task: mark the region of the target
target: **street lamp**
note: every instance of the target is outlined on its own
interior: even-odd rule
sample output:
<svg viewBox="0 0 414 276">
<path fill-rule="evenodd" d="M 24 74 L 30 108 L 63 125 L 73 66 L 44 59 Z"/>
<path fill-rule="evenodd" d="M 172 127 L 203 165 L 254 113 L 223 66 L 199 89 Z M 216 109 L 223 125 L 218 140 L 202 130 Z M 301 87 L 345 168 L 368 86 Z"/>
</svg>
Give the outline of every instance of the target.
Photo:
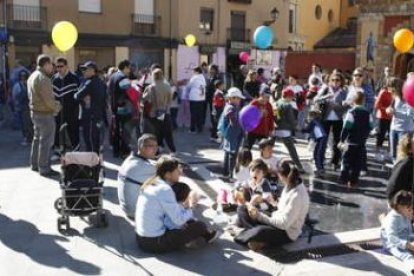
<svg viewBox="0 0 414 276">
<path fill-rule="evenodd" d="M 269 26 L 275 23 L 278 19 L 280 14 L 278 9 L 275 6 L 270 12 L 270 14 L 271 20 L 265 21 L 262 25 Z"/>
</svg>

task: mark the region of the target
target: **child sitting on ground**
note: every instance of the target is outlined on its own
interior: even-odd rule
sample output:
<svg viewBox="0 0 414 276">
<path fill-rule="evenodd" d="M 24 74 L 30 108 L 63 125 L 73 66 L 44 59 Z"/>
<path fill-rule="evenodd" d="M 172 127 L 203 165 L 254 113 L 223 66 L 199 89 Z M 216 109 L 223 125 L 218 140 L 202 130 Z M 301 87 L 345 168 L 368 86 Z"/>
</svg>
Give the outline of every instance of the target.
<svg viewBox="0 0 414 276">
<path fill-rule="evenodd" d="M 253 206 L 255 206 L 262 210 L 266 210 L 273 209 L 274 206 L 276 206 L 276 202 L 273 197 L 272 190 L 269 181 L 265 177 L 268 172 L 268 165 L 264 161 L 260 159 L 256 159 L 249 164 L 250 175 L 250 179 L 242 184 L 234 193 L 235 200 L 238 204 L 242 205 L 248 202 Z"/>
<path fill-rule="evenodd" d="M 260 155 L 260 159 L 264 161 L 267 164 L 269 169 L 268 174 L 271 177 L 277 177 L 277 170 L 280 159 L 276 157 L 273 153 L 274 141 L 274 139 L 270 138 L 264 138 L 266 139 L 262 139 L 259 143 Z"/>
<path fill-rule="evenodd" d="M 384 248 L 388 250 L 391 254 L 400 260 L 403 261 L 411 273 L 411 275 L 414 275 L 414 258 L 413 254 L 414 250 L 414 243 L 411 239 L 412 231 L 412 226 L 411 222 L 413 218 L 412 193 L 402 190 L 397 192 L 390 202 L 391 210 L 383 220 L 383 223 L 381 231 L 381 237 Z"/>
<path fill-rule="evenodd" d="M 185 213 L 189 211 L 191 198 L 190 197 L 191 190 L 189 186 L 187 184 L 180 182 L 178 182 L 171 186 L 172 189 L 175 195 L 177 201 L 181 206 L 181 210 L 184 214 Z M 167 216 L 165 216 L 164 221 L 164 225 L 165 225 L 167 229 L 171 230 L 176 229 L 180 229 L 183 227 L 178 225 L 177 225 Z M 191 221 L 194 220 L 192 219 L 189 221 L 187 221 L 187 223 Z"/>
<path fill-rule="evenodd" d="M 239 184 L 243 183 L 249 180 L 250 176 L 249 166 L 252 161 L 252 154 L 250 150 L 246 148 L 243 148 L 238 154 L 236 162 L 236 164 L 233 175 L 236 181 L 236 185 Z"/>
</svg>

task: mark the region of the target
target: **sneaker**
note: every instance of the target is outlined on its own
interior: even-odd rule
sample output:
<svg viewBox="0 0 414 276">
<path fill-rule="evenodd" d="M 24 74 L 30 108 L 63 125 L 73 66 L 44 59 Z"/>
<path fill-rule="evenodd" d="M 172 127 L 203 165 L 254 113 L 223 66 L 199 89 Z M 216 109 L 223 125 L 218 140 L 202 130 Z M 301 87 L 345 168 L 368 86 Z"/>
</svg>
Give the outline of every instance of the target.
<svg viewBox="0 0 414 276">
<path fill-rule="evenodd" d="M 218 239 L 222 233 L 221 231 L 217 230 L 213 230 L 213 231 L 209 233 L 205 236 L 204 236 L 207 242 L 208 243 L 212 243 Z"/>
<path fill-rule="evenodd" d="M 364 170 L 360 172 L 360 176 L 367 176 L 368 172 Z"/>
</svg>

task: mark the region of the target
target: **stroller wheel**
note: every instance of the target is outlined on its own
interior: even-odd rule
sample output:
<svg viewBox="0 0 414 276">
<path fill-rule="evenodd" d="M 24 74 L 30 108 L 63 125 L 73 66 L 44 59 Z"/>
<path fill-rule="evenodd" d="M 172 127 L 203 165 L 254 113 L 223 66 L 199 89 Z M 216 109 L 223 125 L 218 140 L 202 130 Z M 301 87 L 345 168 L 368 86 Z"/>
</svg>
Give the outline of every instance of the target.
<svg viewBox="0 0 414 276">
<path fill-rule="evenodd" d="M 69 230 L 70 228 L 70 224 L 69 217 L 59 217 L 57 221 L 57 225 L 59 233 L 60 232 L 64 232 Z"/>
<path fill-rule="evenodd" d="M 54 203 L 54 207 L 58 213 L 60 213 L 63 207 L 63 203 L 62 198 L 57 198 L 59 199 L 56 199 Z"/>
</svg>

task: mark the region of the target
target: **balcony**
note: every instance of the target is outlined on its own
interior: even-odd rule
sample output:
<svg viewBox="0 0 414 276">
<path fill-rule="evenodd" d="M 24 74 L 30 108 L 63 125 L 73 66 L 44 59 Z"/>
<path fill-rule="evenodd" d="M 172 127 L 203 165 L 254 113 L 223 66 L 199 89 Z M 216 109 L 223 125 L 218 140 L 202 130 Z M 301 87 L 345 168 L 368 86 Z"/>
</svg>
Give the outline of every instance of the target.
<svg viewBox="0 0 414 276">
<path fill-rule="evenodd" d="M 231 28 L 228 28 L 227 31 L 227 40 L 231 41 L 246 42 L 250 42 L 250 29 Z"/>
<path fill-rule="evenodd" d="M 32 6 L 12 5 L 7 5 L 7 20 L 8 28 L 12 29 L 27 30 L 40 30 L 47 31 L 47 7 Z"/>
<path fill-rule="evenodd" d="M 252 2 L 252 0 L 228 0 L 228 2 L 243 4 L 251 4 Z"/>
<path fill-rule="evenodd" d="M 132 17 L 132 34 L 135 35 L 155 36 L 160 35 L 160 29 L 161 23 L 160 25 L 161 17 L 159 16 L 154 15 L 138 14 L 133 14 Z"/>
</svg>

